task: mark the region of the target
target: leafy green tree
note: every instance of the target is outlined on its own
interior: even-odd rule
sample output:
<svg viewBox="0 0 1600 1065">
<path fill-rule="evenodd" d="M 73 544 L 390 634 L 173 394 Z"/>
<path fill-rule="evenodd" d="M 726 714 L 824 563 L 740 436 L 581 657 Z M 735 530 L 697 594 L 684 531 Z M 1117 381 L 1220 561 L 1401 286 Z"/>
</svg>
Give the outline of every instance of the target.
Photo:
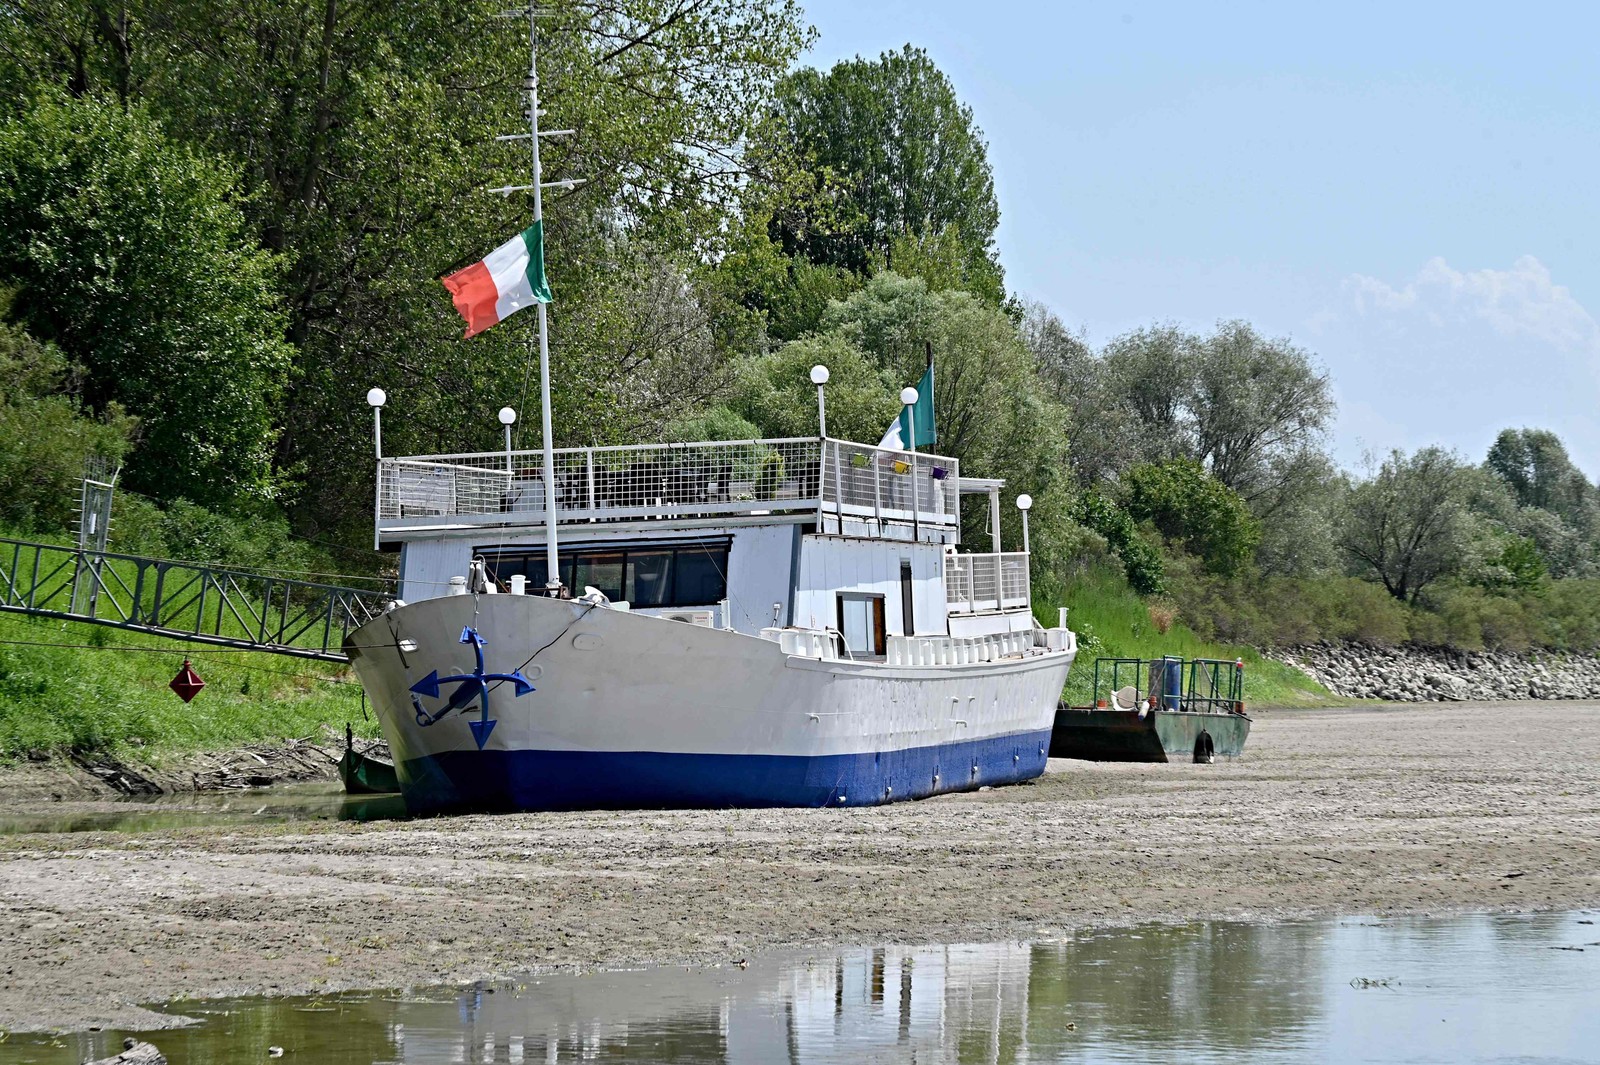
<svg viewBox="0 0 1600 1065">
<path fill-rule="evenodd" d="M 1084 425 L 1122 442 L 1116 446 L 1085 443 L 1078 450 L 1098 460 L 1082 464 L 1089 483 L 1120 476 L 1134 465 L 1185 457 L 1200 462 L 1211 476 L 1244 498 L 1263 529 L 1256 561 L 1266 572 L 1303 575 L 1324 570 L 1334 559 L 1327 515 L 1333 474 L 1325 439 L 1334 409 L 1329 379 L 1306 352 L 1284 339 L 1264 338 L 1246 322 L 1221 322 L 1211 334 L 1193 334 L 1171 324 L 1139 329 L 1111 340 L 1097 361 L 1079 365 L 1071 386 L 1094 398 Z"/>
<path fill-rule="evenodd" d="M 238 205 L 234 171 L 210 156 L 175 144 L 145 110 L 87 98 L 75 101 L 44 95 L 25 115 L 0 123 L 0 227 L 9 237 L 0 248 L 0 277 L 18 289 L 14 310 L 34 336 L 53 344 L 84 368 L 82 395 L 90 410 L 108 413 L 116 402 L 140 420 L 143 440 L 127 473 L 130 486 L 162 497 L 220 503 L 243 497 L 270 497 L 276 489 L 271 465 L 280 397 L 292 360 L 277 299 L 278 260 L 257 248 Z"/>
<path fill-rule="evenodd" d="M 1394 598 L 1414 604 L 1430 585 L 1456 571 L 1463 561 L 1473 531 L 1466 505 L 1471 486 L 1471 470 L 1454 453 L 1431 446 L 1409 455 L 1395 449 L 1370 478 L 1353 486 L 1347 494 L 1338 526 L 1339 544 L 1359 571 L 1380 581 Z"/>
<path fill-rule="evenodd" d="M 922 275 L 937 287 L 962 288 L 996 305 L 1004 299 L 1003 277 L 993 240 L 1000 217 L 987 148 L 969 107 L 961 103 L 950 81 L 921 49 L 907 47 L 872 60 L 859 58 L 838 63 L 827 74 L 807 67 L 790 75 L 779 85 L 775 110 L 756 135 L 757 156 L 775 168 L 793 167 L 801 180 L 783 182 L 772 206 L 769 232 L 784 254 L 866 275 L 881 269 Z"/>
<path fill-rule="evenodd" d="M 1239 495 L 1210 476 L 1195 460 L 1181 459 L 1158 465 L 1143 465 L 1130 470 L 1123 487 L 1123 504 L 1135 522 L 1150 522 L 1165 537 L 1203 559 L 1208 572 L 1230 577 L 1247 565 L 1261 537 L 1261 526 Z"/>
<path fill-rule="evenodd" d="M 1502 430 L 1489 450 L 1484 466 L 1508 483 L 1520 505 L 1548 510 L 1574 525 L 1588 521 L 1596 490 L 1583 473 L 1575 467 L 1558 435 L 1549 431 L 1524 428 Z"/>
<path fill-rule="evenodd" d="M 1130 587 L 1135 591 L 1147 595 L 1159 594 L 1165 590 L 1164 565 L 1160 551 L 1140 534 L 1136 524 L 1128 512 L 1097 491 L 1092 489 L 1079 496 L 1072 514 L 1080 524 L 1103 537 L 1122 565 Z"/>
<path fill-rule="evenodd" d="M 767 213 L 753 219 L 740 220 L 715 268 L 705 271 L 706 284 L 721 296 L 728 306 L 724 319 L 752 316 L 758 324 L 758 335 L 746 342 L 745 348 L 763 349 L 770 342 L 787 342 L 819 329 L 830 302 L 845 298 L 860 287 L 865 279 L 840 266 L 813 263 L 799 254 L 786 254 L 767 236 Z"/>
<path fill-rule="evenodd" d="M 259 243 L 289 259 L 279 287 L 300 366 L 286 397 L 277 463 L 302 482 L 294 514 L 302 533 L 332 525 L 352 532 L 369 520 L 371 472 L 362 397 L 369 385 L 382 384 L 391 396 L 385 443 L 395 450 L 448 450 L 495 443 L 494 409 L 509 402 L 537 424 L 528 373 L 531 321 L 513 321 L 467 343 L 437 277 L 476 260 L 528 223 L 528 199 L 485 196 L 485 187 L 527 181 L 526 144 L 493 139 L 525 128 L 526 23 L 498 18 L 503 5 L 416 0 L 364 5 L 335 0 L 241 4 L 231 0 L 183 0 L 115 9 L 91 0 L 47 0 L 0 24 L 0 59 L 15 112 L 39 84 L 117 97 L 159 116 L 173 137 L 236 163 L 247 195 L 239 198 Z M 718 239 L 746 171 L 741 152 L 755 119 L 766 112 L 773 86 L 809 39 L 794 0 L 581 0 L 555 7 L 540 23 L 540 76 L 546 124 L 578 132 L 545 142 L 545 177 L 584 177 L 590 184 L 546 196 L 548 259 L 557 302 L 551 313 L 557 435 L 564 440 L 590 440 L 596 431 L 594 382 L 627 407 L 638 398 L 603 369 L 619 362 L 604 329 L 611 321 L 639 321 L 627 289 L 658 259 L 692 267 Z M 646 422 L 663 412 L 648 402 L 630 410 Z"/>
<path fill-rule="evenodd" d="M 83 410 L 78 393 L 83 379 L 82 368 L 71 365 L 59 349 L 35 340 L 16 324 L 0 320 L 0 522 L 17 530 L 58 532 L 67 530 L 76 514 L 77 492 L 86 456 L 98 455 L 117 463 L 128 451 L 136 425 L 115 402 L 108 404 L 103 417 L 93 417 Z M 0 293 L 0 316 L 11 297 Z"/>
<path fill-rule="evenodd" d="M 797 339 L 751 365 L 730 406 L 733 410 L 761 428 L 762 434 L 777 437 L 814 437 L 819 433 L 816 388 L 808 378 L 811 366 L 826 365 L 831 376 L 825 390 L 829 436 L 875 443 L 899 412 L 898 388 L 879 363 L 839 331 L 834 331 Z"/>
</svg>

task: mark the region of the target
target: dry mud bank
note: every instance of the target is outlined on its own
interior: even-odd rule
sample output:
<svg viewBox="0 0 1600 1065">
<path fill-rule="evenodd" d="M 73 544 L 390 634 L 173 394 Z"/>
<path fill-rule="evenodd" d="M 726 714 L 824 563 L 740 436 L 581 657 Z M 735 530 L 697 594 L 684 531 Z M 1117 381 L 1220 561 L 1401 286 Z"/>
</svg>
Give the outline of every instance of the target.
<svg viewBox="0 0 1600 1065">
<path fill-rule="evenodd" d="M 1060 761 L 1036 784 L 872 810 L 625 812 L 472 817 L 399 823 L 236 826 L 139 834 L 30 835 L 0 839 L 0 1028 L 149 1023 L 136 1004 L 184 996 L 444 982 L 547 966 L 651 960 L 733 960 L 767 946 L 1048 936 L 1070 927 L 1161 919 L 1585 907 L 1600 903 L 1600 705 L 1516 703 L 1262 713 L 1243 759 L 1215 765 L 1107 765 Z"/>
</svg>

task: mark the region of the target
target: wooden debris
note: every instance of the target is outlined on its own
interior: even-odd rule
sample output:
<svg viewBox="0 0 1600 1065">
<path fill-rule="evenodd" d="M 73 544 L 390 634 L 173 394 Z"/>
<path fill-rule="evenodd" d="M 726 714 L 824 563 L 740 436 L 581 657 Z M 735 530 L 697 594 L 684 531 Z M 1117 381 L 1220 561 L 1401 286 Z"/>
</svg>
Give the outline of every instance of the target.
<svg viewBox="0 0 1600 1065">
<path fill-rule="evenodd" d="M 116 1056 L 88 1063 L 88 1065 L 167 1065 L 167 1058 L 152 1044 L 129 1038 L 124 1040 L 124 1050 Z"/>
</svg>

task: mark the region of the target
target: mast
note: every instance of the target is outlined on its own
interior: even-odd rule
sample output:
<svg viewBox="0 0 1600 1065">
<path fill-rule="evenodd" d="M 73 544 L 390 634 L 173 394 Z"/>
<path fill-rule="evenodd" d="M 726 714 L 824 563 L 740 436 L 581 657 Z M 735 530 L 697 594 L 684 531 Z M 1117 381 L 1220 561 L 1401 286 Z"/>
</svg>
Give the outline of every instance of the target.
<svg viewBox="0 0 1600 1065">
<path fill-rule="evenodd" d="M 560 579 L 554 472 L 552 418 L 547 329 L 547 305 L 541 301 L 537 304 L 537 344 L 540 373 L 542 443 L 542 474 L 545 500 L 547 591 L 553 596 L 559 593 Z M 531 0 L 528 7 L 530 64 L 527 82 L 529 109 L 533 207 L 534 222 L 540 223 L 540 236 L 542 244 L 542 173 L 540 159 L 539 105 L 536 32 L 538 11 Z"/>
<path fill-rule="evenodd" d="M 567 178 L 546 183 L 542 181 L 540 138 L 572 135 L 573 129 L 541 131 L 537 67 L 537 18 L 551 13 L 530 3 L 527 8 L 502 12 L 498 18 L 519 18 L 525 13 L 528 19 L 529 68 L 525 84 L 528 100 L 529 133 L 498 135 L 497 141 L 530 140 L 532 179 L 529 185 L 509 185 L 487 190 L 507 196 L 517 192 L 531 191 L 533 195 L 533 218 L 540 231 L 540 255 L 543 262 L 542 187 L 559 187 L 570 190 L 585 183 L 585 179 Z M 542 478 L 545 500 L 547 592 L 554 596 L 561 588 L 559 564 L 548 343 L 548 315 L 546 302 L 537 299 L 537 349 L 540 371 L 542 446 Z M 533 340 L 530 336 L 530 363 L 533 356 Z"/>
</svg>

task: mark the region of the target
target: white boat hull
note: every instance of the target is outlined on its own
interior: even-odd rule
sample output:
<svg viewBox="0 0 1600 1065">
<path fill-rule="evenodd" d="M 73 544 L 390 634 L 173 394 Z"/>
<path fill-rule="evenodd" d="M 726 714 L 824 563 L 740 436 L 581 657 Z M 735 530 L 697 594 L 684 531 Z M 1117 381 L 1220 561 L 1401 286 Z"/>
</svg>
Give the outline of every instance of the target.
<svg viewBox="0 0 1600 1065">
<path fill-rule="evenodd" d="M 398 608 L 352 633 L 345 645 L 390 743 L 408 808 L 416 810 L 866 805 L 1029 779 L 1044 771 L 1057 700 L 1075 652 L 1070 650 L 964 665 L 901 667 L 800 657 L 758 637 L 535 596 L 446 596 Z M 483 674 L 522 672 L 533 688 L 518 696 L 515 683 L 488 681 L 486 710 L 476 681 L 444 682 L 432 696 L 426 678 L 472 677 L 477 670 L 476 649 L 462 638 L 466 628 L 482 637 Z M 452 688 L 464 692 L 449 711 Z"/>
</svg>

